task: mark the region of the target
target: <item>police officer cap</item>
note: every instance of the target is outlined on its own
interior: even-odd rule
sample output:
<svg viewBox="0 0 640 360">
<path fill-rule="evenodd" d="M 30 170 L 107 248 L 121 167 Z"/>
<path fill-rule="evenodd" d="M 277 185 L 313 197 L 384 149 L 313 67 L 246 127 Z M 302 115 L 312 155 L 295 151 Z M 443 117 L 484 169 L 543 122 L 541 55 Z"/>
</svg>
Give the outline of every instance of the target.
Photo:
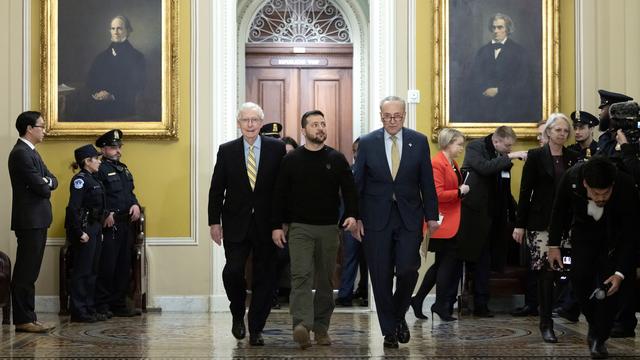
<svg viewBox="0 0 640 360">
<path fill-rule="evenodd" d="M 638 103 L 631 101 L 622 102 L 613 104 L 609 109 L 609 114 L 612 119 L 618 119 L 637 120 L 640 115 L 640 108 Z"/>
<path fill-rule="evenodd" d="M 81 164 L 81 163 L 84 159 L 99 156 L 100 154 L 92 144 L 87 144 L 77 148 L 74 152 L 75 160 L 77 164 Z"/>
<path fill-rule="evenodd" d="M 577 112 L 575 111 L 571 113 L 571 118 L 573 122 L 574 126 L 579 124 L 583 124 L 588 126 L 589 127 L 593 127 L 599 125 L 599 120 L 593 115 L 585 111 L 581 111 Z"/>
<path fill-rule="evenodd" d="M 600 101 L 599 110 L 606 106 L 616 103 L 628 101 L 633 100 L 633 98 L 623 94 L 612 92 L 605 90 L 600 89 L 598 92 L 600 96 Z"/>
<path fill-rule="evenodd" d="M 107 146 L 119 146 L 122 144 L 123 132 L 118 129 L 114 129 L 107 132 L 101 136 L 97 139 L 95 145 L 101 148 Z"/>
<path fill-rule="evenodd" d="M 278 138 L 280 138 L 280 132 L 282 131 L 283 127 L 280 123 L 276 123 L 274 122 L 272 123 L 268 123 L 262 126 L 260 133 L 261 135 L 273 137 Z"/>
</svg>

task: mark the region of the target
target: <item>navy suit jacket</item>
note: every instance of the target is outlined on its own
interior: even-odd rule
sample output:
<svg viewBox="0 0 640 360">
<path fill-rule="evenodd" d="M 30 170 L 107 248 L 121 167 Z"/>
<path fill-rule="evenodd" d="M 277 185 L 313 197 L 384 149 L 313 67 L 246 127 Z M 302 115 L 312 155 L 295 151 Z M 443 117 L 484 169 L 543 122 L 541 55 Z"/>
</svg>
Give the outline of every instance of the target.
<svg viewBox="0 0 640 360">
<path fill-rule="evenodd" d="M 52 210 L 50 201 L 51 191 L 56 189 L 58 185 L 57 179 L 48 169 L 36 151 L 32 149 L 19 138 L 9 156 L 8 165 L 12 188 L 13 199 L 12 206 L 11 230 L 45 229 L 49 227 L 52 221 Z M 50 178 L 51 186 L 43 178 Z"/>
<path fill-rule="evenodd" d="M 438 220 L 438 206 L 427 139 L 424 135 L 403 127 L 402 134 L 402 149 L 400 165 L 395 180 L 392 177 L 389 165 L 386 157 L 384 139 L 384 129 L 378 129 L 361 138 L 354 169 L 354 176 L 359 198 L 360 212 L 365 228 L 375 231 L 380 231 L 385 227 L 389 219 L 394 196 L 403 222 L 406 229 L 412 231 L 421 229 L 424 220 Z"/>
</svg>

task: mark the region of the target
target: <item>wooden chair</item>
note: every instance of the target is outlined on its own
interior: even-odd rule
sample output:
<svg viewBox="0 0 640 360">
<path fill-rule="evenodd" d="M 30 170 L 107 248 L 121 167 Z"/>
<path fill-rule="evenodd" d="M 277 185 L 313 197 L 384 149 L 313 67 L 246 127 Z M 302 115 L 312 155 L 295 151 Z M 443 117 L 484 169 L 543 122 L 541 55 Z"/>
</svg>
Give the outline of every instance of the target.
<svg viewBox="0 0 640 360">
<path fill-rule="evenodd" d="M 2 307 L 2 324 L 10 324 L 11 302 L 11 262 L 9 257 L 4 253 L 0 251 L 0 307 Z"/>
</svg>

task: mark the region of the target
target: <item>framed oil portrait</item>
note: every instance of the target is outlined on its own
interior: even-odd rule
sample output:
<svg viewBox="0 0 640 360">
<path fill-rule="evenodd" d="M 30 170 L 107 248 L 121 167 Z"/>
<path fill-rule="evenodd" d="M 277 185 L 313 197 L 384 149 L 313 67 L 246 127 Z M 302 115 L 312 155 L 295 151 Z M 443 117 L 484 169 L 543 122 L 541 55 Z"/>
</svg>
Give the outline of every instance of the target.
<svg viewBox="0 0 640 360">
<path fill-rule="evenodd" d="M 41 5 L 41 107 L 45 118 L 47 135 L 62 138 L 89 137 L 104 133 L 110 129 L 119 128 L 129 136 L 147 138 L 177 138 L 178 122 L 177 36 L 178 32 L 177 0 L 42 0 Z"/>
<path fill-rule="evenodd" d="M 558 0 L 434 0 L 434 42 L 436 46 L 434 55 L 433 84 L 434 110 L 433 135 L 436 139 L 440 128 L 455 127 L 470 137 L 485 136 L 501 125 L 512 126 L 520 138 L 534 138 L 536 134 L 536 123 L 559 109 L 559 19 Z"/>
</svg>

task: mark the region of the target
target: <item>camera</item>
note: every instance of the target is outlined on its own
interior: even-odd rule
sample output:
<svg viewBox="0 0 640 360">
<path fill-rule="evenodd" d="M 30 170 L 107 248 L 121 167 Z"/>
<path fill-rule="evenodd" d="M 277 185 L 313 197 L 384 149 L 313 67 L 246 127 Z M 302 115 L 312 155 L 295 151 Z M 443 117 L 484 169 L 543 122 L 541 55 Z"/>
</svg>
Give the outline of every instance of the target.
<svg viewBox="0 0 640 360">
<path fill-rule="evenodd" d="M 640 107 L 637 102 L 630 101 L 618 103 L 610 105 L 609 112 L 611 120 L 611 128 L 614 133 L 619 129 L 622 131 L 630 144 L 638 144 L 640 139 Z"/>
</svg>

